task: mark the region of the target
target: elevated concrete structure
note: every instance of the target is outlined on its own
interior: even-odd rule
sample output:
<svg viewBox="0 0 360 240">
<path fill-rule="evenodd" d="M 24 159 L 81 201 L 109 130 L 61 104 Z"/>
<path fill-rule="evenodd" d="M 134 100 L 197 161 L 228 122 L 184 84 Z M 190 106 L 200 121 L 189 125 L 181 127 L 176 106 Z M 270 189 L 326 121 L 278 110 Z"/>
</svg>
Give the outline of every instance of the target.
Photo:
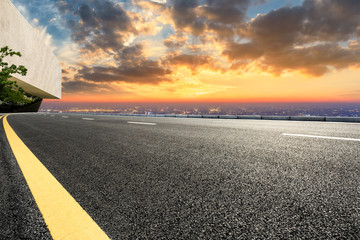
<svg viewBox="0 0 360 240">
<path fill-rule="evenodd" d="M 43 98 L 56 99 L 61 98 L 61 69 L 57 58 L 45 44 L 38 33 L 26 20 L 11 2 L 10 0 L 0 0 L 0 47 L 8 46 L 15 51 L 19 51 L 22 55 L 22 57 L 15 56 L 6 58 L 6 61 L 11 64 L 23 65 L 28 69 L 27 76 L 15 75 L 13 76 L 17 83 L 27 92 L 33 95 Z"/>
</svg>

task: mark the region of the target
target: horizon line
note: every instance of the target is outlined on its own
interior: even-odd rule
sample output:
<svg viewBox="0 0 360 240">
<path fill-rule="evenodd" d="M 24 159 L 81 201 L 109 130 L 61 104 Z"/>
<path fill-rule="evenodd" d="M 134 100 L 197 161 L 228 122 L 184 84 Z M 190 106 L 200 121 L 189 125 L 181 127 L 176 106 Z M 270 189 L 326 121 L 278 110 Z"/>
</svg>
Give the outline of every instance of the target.
<svg viewBox="0 0 360 240">
<path fill-rule="evenodd" d="M 177 103 L 210 103 L 208 104 L 215 103 L 224 103 L 222 104 L 231 103 L 247 104 L 262 103 L 274 104 L 285 103 L 347 103 L 360 104 L 360 101 L 65 101 L 49 99 L 44 99 L 43 103 L 119 103 L 117 104 L 124 103 L 162 103 L 166 104 Z"/>
</svg>

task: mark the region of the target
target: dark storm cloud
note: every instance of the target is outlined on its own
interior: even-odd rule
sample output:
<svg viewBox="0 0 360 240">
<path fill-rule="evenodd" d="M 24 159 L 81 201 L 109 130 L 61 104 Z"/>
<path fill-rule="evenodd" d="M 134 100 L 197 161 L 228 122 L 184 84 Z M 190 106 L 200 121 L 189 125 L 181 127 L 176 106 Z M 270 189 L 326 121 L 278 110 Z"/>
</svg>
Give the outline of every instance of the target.
<svg viewBox="0 0 360 240">
<path fill-rule="evenodd" d="M 162 66 L 159 61 L 155 61 L 146 59 L 143 55 L 143 46 L 138 44 L 138 45 L 123 48 L 115 57 L 119 65 L 118 67 L 96 66 L 91 67 L 87 66 L 83 66 L 75 77 L 78 78 L 93 82 L 123 82 L 145 84 L 157 84 L 163 81 L 169 81 L 167 75 L 171 73 L 171 72 L 166 66 Z"/>
<path fill-rule="evenodd" d="M 74 41 L 89 50 L 95 50 L 99 48 L 105 50 L 105 51 L 110 50 L 116 51 L 122 48 L 126 34 L 136 32 L 132 25 L 131 20 L 126 11 L 121 6 L 110 1 L 90 0 L 75 7 L 71 4 L 66 4 L 61 1 L 56 2 L 60 12 L 67 13 L 71 10 L 71 14 L 68 14 L 68 26 L 71 31 L 71 36 Z"/>
<path fill-rule="evenodd" d="M 329 0 L 325 1 L 317 0 L 305 0 L 302 6 L 291 7 L 284 7 L 256 17 L 253 21 L 248 22 L 246 28 L 241 29 L 243 36 L 247 38 L 249 42 L 243 43 L 229 42 L 223 54 L 233 61 L 258 60 L 263 70 L 272 72 L 279 74 L 285 70 L 297 70 L 312 75 L 319 76 L 327 72 L 331 66 L 340 69 L 359 64 L 360 60 L 359 57 L 360 52 L 358 48 L 351 48 L 337 43 L 340 41 L 347 41 L 360 37 L 360 1 L 354 0 Z"/>
</svg>

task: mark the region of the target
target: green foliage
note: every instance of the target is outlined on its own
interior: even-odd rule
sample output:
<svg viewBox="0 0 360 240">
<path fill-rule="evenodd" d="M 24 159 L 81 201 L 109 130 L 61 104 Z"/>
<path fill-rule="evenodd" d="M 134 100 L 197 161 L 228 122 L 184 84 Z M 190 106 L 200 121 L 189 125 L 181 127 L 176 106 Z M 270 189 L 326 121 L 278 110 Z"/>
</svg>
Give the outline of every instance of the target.
<svg viewBox="0 0 360 240">
<path fill-rule="evenodd" d="M 20 74 L 24 77 L 27 73 L 27 69 L 21 65 L 17 66 L 13 64 L 11 65 L 4 61 L 5 57 L 9 56 L 11 57 L 15 55 L 21 57 L 20 52 L 16 52 L 11 49 L 7 46 L 0 49 L 0 100 L 3 104 L 18 105 L 22 105 L 33 102 L 33 100 L 30 95 L 27 95 L 23 89 L 17 85 L 16 81 L 9 80 L 12 74 Z"/>
</svg>

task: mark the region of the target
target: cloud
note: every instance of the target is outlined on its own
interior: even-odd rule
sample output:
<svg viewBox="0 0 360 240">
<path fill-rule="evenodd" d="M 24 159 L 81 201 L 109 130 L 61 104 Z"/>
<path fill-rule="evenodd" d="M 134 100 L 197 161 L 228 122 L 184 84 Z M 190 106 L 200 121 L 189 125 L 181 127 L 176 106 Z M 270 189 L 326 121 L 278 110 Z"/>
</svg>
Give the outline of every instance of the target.
<svg viewBox="0 0 360 240">
<path fill-rule="evenodd" d="M 225 24 L 234 24 L 238 23 L 242 21 L 247 17 L 246 12 L 250 4 L 250 0 L 207 0 L 207 5 L 201 6 L 199 10 L 201 15 L 210 21 Z"/>
<path fill-rule="evenodd" d="M 245 60 L 250 59 L 254 59 L 258 58 L 264 54 L 263 50 L 256 44 L 251 43 L 247 43 L 239 44 L 231 42 L 227 47 L 227 49 L 223 51 L 223 55 L 227 56 L 230 60 L 244 59 Z"/>
<path fill-rule="evenodd" d="M 242 0 L 207 0 L 203 1 L 193 0 L 170 0 L 165 3 L 143 2 L 145 1 L 138 2 L 138 5 L 144 9 L 151 9 L 161 14 L 167 18 L 169 24 L 171 21 L 175 29 L 178 32 L 184 31 L 195 36 L 201 36 L 209 32 L 222 33 L 217 36 L 221 38 L 226 31 L 226 36 L 233 36 L 236 32 L 236 28 L 247 19 L 246 11 L 250 5 L 258 3 L 260 1 Z"/>
<path fill-rule="evenodd" d="M 60 13 L 65 14 L 66 14 L 72 11 L 73 9 L 73 5 L 70 3 L 66 1 L 57 1 L 55 4 L 55 5 L 58 9 Z"/>
<path fill-rule="evenodd" d="M 168 65 L 177 66 L 184 66 L 192 70 L 194 75 L 200 67 L 203 67 L 209 69 L 215 70 L 219 70 L 219 69 L 216 65 L 216 61 L 213 57 L 204 55 L 197 55 L 183 54 L 179 54 L 175 52 L 176 53 L 169 53 L 167 57 L 166 56 L 165 61 Z"/>
<path fill-rule="evenodd" d="M 76 44 L 71 41 L 67 42 L 63 42 L 62 45 L 55 50 L 55 53 L 60 61 L 65 63 L 68 64 L 77 64 L 80 58 L 81 58 L 80 51 L 77 44 Z"/>
<path fill-rule="evenodd" d="M 303 7 L 295 7 L 291 8 L 286 7 L 274 10 L 264 15 L 258 15 L 253 21 L 249 22 L 247 28 L 243 30 L 244 37 L 251 39 L 253 43 L 255 43 L 263 48 L 276 50 L 291 46 L 297 42 L 302 36 L 301 30 L 302 31 L 306 13 Z"/>
<path fill-rule="evenodd" d="M 101 85 L 94 83 L 83 81 L 68 81 L 62 83 L 63 91 L 65 93 L 76 93 L 80 94 L 83 93 L 87 93 L 102 92 L 105 90 L 109 91 L 109 85 L 105 85 L 103 84 Z"/>
<path fill-rule="evenodd" d="M 359 37 L 360 33 L 360 17 L 359 13 L 360 9 L 360 2 L 356 0 L 329 0 L 325 1 L 315 0 L 317 1 L 309 0 L 305 0 L 302 7 L 306 12 L 306 21 L 302 33 L 306 36 L 309 41 L 345 41 L 353 37 Z"/>
<path fill-rule="evenodd" d="M 106 51 L 117 51 L 123 47 L 129 35 L 136 33 L 136 30 L 133 26 L 130 18 L 126 10 L 119 4 L 109 1 L 92 0 L 85 3 L 83 3 L 76 7 L 63 1 L 57 2 L 57 6 L 60 12 L 67 14 L 68 22 L 68 26 L 71 31 L 71 38 L 85 49 L 92 51 L 94 51 L 100 48 Z"/>
<path fill-rule="evenodd" d="M 330 67 L 333 67 L 338 69 L 342 69 L 346 68 L 350 66 L 354 66 L 359 65 L 360 61 L 360 52 L 345 48 L 338 44 L 332 43 L 326 43 L 300 49 L 295 49 L 291 51 L 284 51 L 282 55 L 274 56 L 269 56 L 261 63 L 265 66 L 271 66 L 274 73 L 281 73 L 285 69 L 298 70 L 303 73 L 315 76 L 320 76 L 328 72 Z"/>
<path fill-rule="evenodd" d="M 197 0 L 173 0 L 169 2 L 172 4 L 171 11 L 171 15 L 176 27 L 183 30 L 183 29 L 187 28 L 190 30 L 192 34 L 198 35 L 202 33 L 204 31 L 205 27 L 203 21 L 199 18 L 196 10 L 199 5 Z"/>
<path fill-rule="evenodd" d="M 198 1 L 176 0 L 168 1 L 171 17 L 177 30 L 182 30 L 197 36 L 203 36 L 209 33 L 215 33 L 218 40 L 222 41 L 227 38 L 231 38 L 236 35 L 239 29 L 242 28 L 248 19 L 247 12 L 248 8 L 252 5 L 257 5 L 266 1 L 262 0 L 210 0 Z"/>
<path fill-rule="evenodd" d="M 122 82 L 144 84 L 157 84 L 163 81 L 170 81 L 167 75 L 172 72 L 167 67 L 162 65 L 159 61 L 148 60 L 143 54 L 143 45 L 139 44 L 131 47 L 125 47 L 113 58 L 117 61 L 118 67 L 108 66 L 84 66 L 79 70 L 75 77 L 88 81 L 95 82 Z"/>
<path fill-rule="evenodd" d="M 222 70 L 225 63 L 230 70 L 247 71 L 256 69 L 278 75 L 291 71 L 298 71 L 307 75 L 320 76 L 332 70 L 359 66 L 360 47 L 356 40 L 360 35 L 360 2 L 356 0 L 304 0 L 300 6 L 279 8 L 251 19 L 246 15 L 250 6 L 264 3 L 266 0 L 179 0 L 157 1 L 134 1 L 122 4 L 111 1 L 90 0 L 86 1 L 81 0 L 76 2 L 56 1 L 57 8 L 67 20 L 72 40 L 82 48 L 84 54 L 74 77 L 89 83 L 106 83 L 121 82 L 143 84 L 158 84 L 164 81 L 170 81 L 172 73 L 177 71 L 177 67 L 188 67 L 194 75 L 201 69 Z M 155 56 L 145 55 L 152 47 L 146 37 L 153 33 L 152 41 L 157 41 L 165 46 L 164 51 Z M 71 56 L 70 51 L 66 51 L 66 56 Z"/>
<path fill-rule="evenodd" d="M 84 66 L 81 70 L 80 69 L 75 77 L 85 79 L 94 82 L 122 82 L 144 84 L 157 84 L 160 82 L 168 80 L 165 75 L 170 73 L 170 72 L 160 67 L 156 62 L 152 61 L 148 61 L 143 63 L 142 65 L 134 66 L 122 66 L 117 68 L 115 67 L 88 67 Z"/>
<path fill-rule="evenodd" d="M 186 41 L 188 37 L 180 32 L 181 33 L 179 33 L 172 35 L 171 35 L 163 41 L 164 45 L 169 48 L 180 48 L 186 44 Z"/>
<path fill-rule="evenodd" d="M 341 69 L 353 66 L 359 66 L 360 60 L 359 56 L 360 52 L 359 48 L 347 43 L 354 38 L 358 38 L 360 34 L 360 15 L 355 13 L 360 12 L 360 2 L 351 0 L 331 0 L 327 1 L 317 0 L 305 0 L 302 6 L 291 7 L 285 7 L 268 12 L 267 14 L 259 15 L 247 24 L 245 28 L 241 29 L 242 36 L 247 39 L 247 43 L 241 43 L 230 40 L 222 54 L 232 61 L 252 61 L 257 63 L 261 70 L 271 72 L 278 75 L 285 71 L 289 71 L 295 70 L 315 76 L 321 76 L 327 72 L 332 68 Z M 241 68 L 242 64 L 237 65 Z"/>
</svg>

